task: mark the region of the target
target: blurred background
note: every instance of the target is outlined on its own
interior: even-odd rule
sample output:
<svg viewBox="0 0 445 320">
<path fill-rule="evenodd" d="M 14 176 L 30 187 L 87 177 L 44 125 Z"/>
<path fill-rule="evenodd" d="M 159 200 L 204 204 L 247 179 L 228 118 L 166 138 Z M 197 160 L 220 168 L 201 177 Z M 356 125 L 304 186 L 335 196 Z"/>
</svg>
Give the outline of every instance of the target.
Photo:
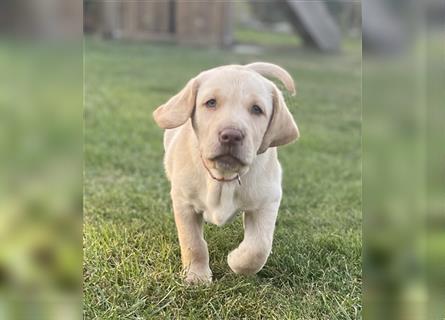
<svg viewBox="0 0 445 320">
<path fill-rule="evenodd" d="M 364 282 L 363 293 L 364 317 L 375 319 L 443 319 L 445 312 L 445 273 L 439 270 L 445 270 L 445 198 L 444 125 L 444 106 L 445 10 L 445 1 L 367 1 L 363 2 L 363 29 L 369 28 L 374 31 L 363 38 L 363 120 L 362 124 L 363 170 L 363 277 Z"/>
<path fill-rule="evenodd" d="M 359 2 L 352 1 L 330 2 L 314 1 L 310 2 L 292 1 L 203 1 L 114 1 L 93 1 L 85 0 L 84 5 L 84 29 L 86 34 L 95 34 L 110 39 L 119 39 L 143 41 L 159 41 L 170 42 L 182 45 L 199 45 L 207 47 L 215 47 L 228 48 L 239 45 L 252 45 L 262 35 L 264 39 L 262 45 L 268 38 L 263 35 L 268 34 L 272 44 L 288 46 L 298 44 L 320 51 L 335 52 L 340 50 L 343 42 L 351 38 L 359 39 L 361 32 L 361 7 Z M 293 35 L 293 40 L 284 36 Z M 253 46 L 249 50 L 256 50 Z"/>
<path fill-rule="evenodd" d="M 444 317 L 445 281 L 445 205 L 444 188 L 445 174 L 444 129 L 445 45 L 445 4 L 442 0 L 415 1 L 391 0 L 337 1 L 244 1 L 229 2 L 145 1 L 2 0 L 0 6 L 0 319 L 64 319 L 81 317 L 82 251 L 82 198 L 83 30 L 88 41 L 151 42 L 229 50 L 239 53 L 254 54 L 288 50 L 291 54 L 330 55 L 360 54 L 363 37 L 363 220 L 363 282 L 363 316 L 370 319 L 440 319 Z"/>
<path fill-rule="evenodd" d="M 82 3 L 74 1 L 20 1 L 0 1 L 0 210 L 0 319 L 77 319 L 81 317 L 82 247 L 82 127 L 83 82 L 82 33 Z"/>
</svg>

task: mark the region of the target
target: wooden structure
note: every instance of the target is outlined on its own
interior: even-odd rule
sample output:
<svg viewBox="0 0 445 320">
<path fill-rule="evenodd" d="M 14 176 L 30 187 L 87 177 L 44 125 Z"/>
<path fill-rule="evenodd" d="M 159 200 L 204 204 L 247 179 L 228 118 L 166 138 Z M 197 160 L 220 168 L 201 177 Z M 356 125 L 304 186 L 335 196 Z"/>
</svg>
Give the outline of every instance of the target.
<svg viewBox="0 0 445 320">
<path fill-rule="evenodd" d="M 321 51 L 330 52 L 334 52 L 339 50 L 341 42 L 341 33 L 339 28 L 326 7 L 326 3 L 321 1 L 305 1 L 281 0 L 282 5 L 283 5 L 289 21 L 294 27 L 296 31 L 300 34 L 307 46 L 315 48 Z"/>
<path fill-rule="evenodd" d="M 98 29 L 105 35 L 112 38 L 116 38 L 136 40 L 163 40 L 172 41 L 182 44 L 190 44 L 224 46 L 232 45 L 232 3 L 228 1 L 196 1 L 167 0 L 163 1 L 103 1 L 98 9 L 100 25 Z"/>
</svg>

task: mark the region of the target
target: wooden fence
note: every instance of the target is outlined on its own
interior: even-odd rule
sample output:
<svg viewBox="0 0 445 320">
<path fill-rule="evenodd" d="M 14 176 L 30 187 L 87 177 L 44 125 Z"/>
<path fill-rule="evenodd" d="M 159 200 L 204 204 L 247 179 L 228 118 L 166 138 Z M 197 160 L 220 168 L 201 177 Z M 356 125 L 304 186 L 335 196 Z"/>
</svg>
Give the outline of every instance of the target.
<svg viewBox="0 0 445 320">
<path fill-rule="evenodd" d="M 157 40 L 172 41 L 182 44 L 189 44 L 227 46 L 233 43 L 232 26 L 232 3 L 227 1 L 194 1 L 168 0 L 166 1 L 104 1 L 98 4 L 93 15 L 86 13 L 89 25 L 89 30 L 94 30 L 109 37 L 136 40 Z"/>
</svg>

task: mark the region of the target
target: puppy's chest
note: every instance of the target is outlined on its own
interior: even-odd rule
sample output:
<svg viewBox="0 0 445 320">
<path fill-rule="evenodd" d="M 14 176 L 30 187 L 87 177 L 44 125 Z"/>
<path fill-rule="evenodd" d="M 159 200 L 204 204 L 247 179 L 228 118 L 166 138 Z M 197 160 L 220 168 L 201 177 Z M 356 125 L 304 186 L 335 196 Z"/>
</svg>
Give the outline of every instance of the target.
<svg viewBox="0 0 445 320">
<path fill-rule="evenodd" d="M 200 195 L 200 198 L 195 205 L 195 210 L 202 212 L 205 220 L 207 222 L 220 226 L 232 221 L 239 211 L 245 211 L 251 209 L 251 203 L 248 196 L 241 188 L 241 187 L 233 183 L 231 184 L 225 184 L 217 183 L 208 186 L 207 190 Z"/>
</svg>

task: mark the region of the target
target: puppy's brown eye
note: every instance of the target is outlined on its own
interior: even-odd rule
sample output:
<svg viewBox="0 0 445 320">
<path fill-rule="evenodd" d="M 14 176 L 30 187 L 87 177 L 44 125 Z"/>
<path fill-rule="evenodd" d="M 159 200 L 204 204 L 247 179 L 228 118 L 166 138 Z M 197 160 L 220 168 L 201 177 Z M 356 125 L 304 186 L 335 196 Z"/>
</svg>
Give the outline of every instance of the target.
<svg viewBox="0 0 445 320">
<path fill-rule="evenodd" d="M 215 108 L 217 104 L 215 99 L 211 99 L 209 100 L 204 104 L 209 108 Z"/>
<path fill-rule="evenodd" d="M 251 111 L 253 114 L 257 114 L 258 115 L 263 114 L 263 110 L 257 105 L 253 105 L 251 109 Z"/>
</svg>

